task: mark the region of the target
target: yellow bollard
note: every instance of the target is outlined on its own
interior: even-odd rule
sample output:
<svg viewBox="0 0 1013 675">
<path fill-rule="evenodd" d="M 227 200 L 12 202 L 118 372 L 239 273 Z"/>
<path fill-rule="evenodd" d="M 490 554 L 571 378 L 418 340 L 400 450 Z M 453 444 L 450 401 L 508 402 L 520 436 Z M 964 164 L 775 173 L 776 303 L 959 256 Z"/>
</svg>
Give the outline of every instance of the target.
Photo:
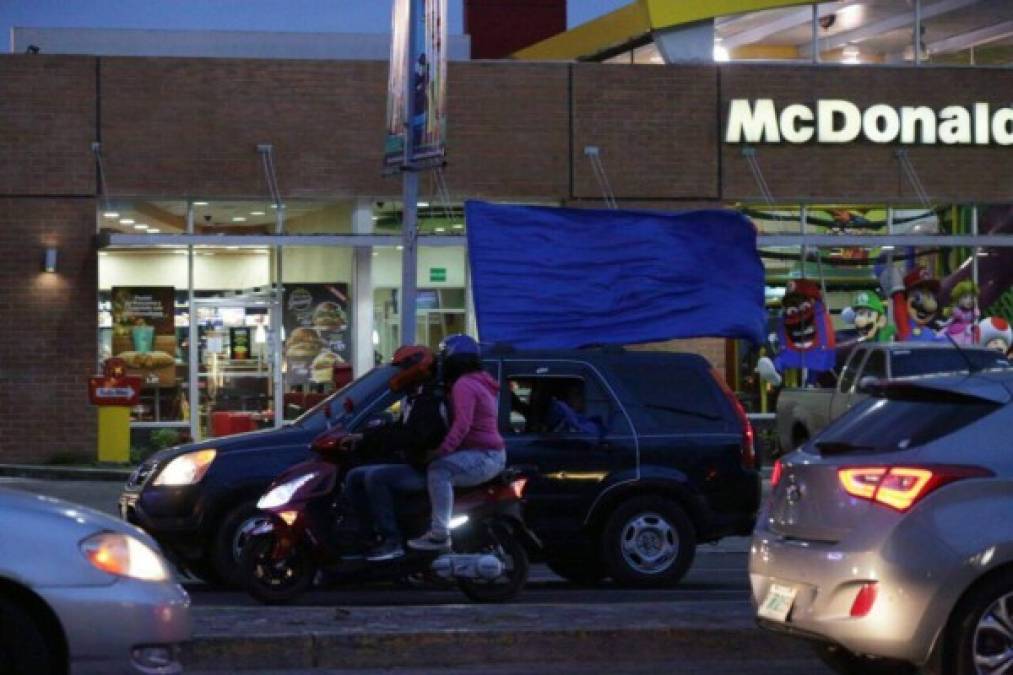
<svg viewBox="0 0 1013 675">
<path fill-rule="evenodd" d="M 97 453 L 99 462 L 120 463 L 128 463 L 130 459 L 130 408 L 126 406 L 115 406 L 98 406 L 98 442 Z"/>
</svg>

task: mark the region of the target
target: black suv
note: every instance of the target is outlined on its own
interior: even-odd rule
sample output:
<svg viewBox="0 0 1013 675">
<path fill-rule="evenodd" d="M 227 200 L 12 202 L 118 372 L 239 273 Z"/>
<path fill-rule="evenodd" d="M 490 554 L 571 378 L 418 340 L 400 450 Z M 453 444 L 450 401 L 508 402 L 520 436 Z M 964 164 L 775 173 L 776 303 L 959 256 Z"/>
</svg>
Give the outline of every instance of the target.
<svg viewBox="0 0 1013 675">
<path fill-rule="evenodd" d="M 696 355 L 604 349 L 527 352 L 498 349 L 484 356 L 486 370 L 501 381 L 500 425 L 508 447 L 508 464 L 535 466 L 540 473 L 527 484 L 525 518 L 543 541 L 545 560 L 561 577 L 588 584 L 609 576 L 626 585 L 665 585 L 678 583 L 691 564 L 697 543 L 751 533 L 761 494 L 759 474 L 754 464 L 752 430 L 741 406 L 704 359 Z M 123 517 L 149 531 L 170 555 L 195 574 L 210 581 L 234 582 L 234 561 L 248 530 L 259 518 L 254 504 L 271 480 L 290 465 L 309 457 L 309 443 L 324 430 L 327 417 L 353 431 L 389 414 L 396 397 L 386 388 L 393 367 L 380 365 L 286 427 L 165 449 L 142 464 L 130 479 L 119 502 Z"/>
</svg>

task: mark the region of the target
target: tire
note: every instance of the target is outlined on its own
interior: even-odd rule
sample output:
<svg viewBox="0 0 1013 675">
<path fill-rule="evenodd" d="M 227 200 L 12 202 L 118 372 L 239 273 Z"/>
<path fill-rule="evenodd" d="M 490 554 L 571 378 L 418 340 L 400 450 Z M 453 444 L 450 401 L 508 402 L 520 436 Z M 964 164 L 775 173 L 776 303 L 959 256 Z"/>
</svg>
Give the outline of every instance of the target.
<svg viewBox="0 0 1013 675">
<path fill-rule="evenodd" d="M 212 571 L 220 585 L 233 588 L 242 588 L 244 581 L 239 569 L 239 557 L 245 542 L 244 532 L 267 518 L 257 509 L 255 501 L 248 501 L 235 507 L 225 515 L 214 534 L 211 541 L 210 549 L 206 557 L 210 561 Z"/>
<path fill-rule="evenodd" d="M 0 598 L 0 675 L 55 675 L 66 672 L 66 668 L 57 662 L 55 658 L 56 650 L 52 648 L 43 630 L 30 611 L 9 598 Z"/>
<path fill-rule="evenodd" d="M 680 505 L 668 498 L 657 496 L 633 497 L 620 504 L 608 520 L 601 539 L 602 559 L 610 575 L 621 585 L 631 587 L 664 587 L 676 585 L 687 572 L 695 556 L 696 540 L 694 526 Z"/>
<path fill-rule="evenodd" d="M 914 675 L 919 671 L 916 667 L 910 664 L 888 659 L 877 659 L 857 655 L 839 646 L 826 644 L 814 644 L 813 648 L 815 653 L 826 666 L 839 675 Z"/>
<path fill-rule="evenodd" d="M 519 594 L 527 582 L 530 566 L 526 550 L 522 542 L 504 527 L 494 527 L 493 532 L 478 535 L 477 541 L 459 553 L 494 552 L 506 558 L 507 569 L 504 575 L 492 582 L 462 579 L 458 581 L 459 588 L 470 600 L 480 603 L 499 603 L 511 600 Z"/>
<path fill-rule="evenodd" d="M 545 561 L 547 565 L 552 572 L 578 586 L 589 587 L 597 586 L 607 575 L 607 571 L 599 560 L 554 559 Z"/>
<path fill-rule="evenodd" d="M 312 584 L 317 572 L 317 568 L 304 551 L 296 550 L 284 561 L 271 561 L 271 553 L 275 544 L 274 536 L 264 535 L 249 539 L 243 549 L 240 561 L 240 569 L 244 586 L 251 596 L 265 604 L 274 605 L 291 603 L 304 593 Z"/>
<path fill-rule="evenodd" d="M 946 645 L 953 646 L 943 652 L 944 672 L 956 675 L 974 675 L 979 672 L 975 667 L 975 656 L 982 657 L 994 656 L 1003 646 L 1008 657 L 1013 655 L 1013 641 L 1008 637 L 1013 631 L 1013 571 L 1007 569 L 987 579 L 963 598 L 954 611 L 948 626 Z M 1005 627 L 1006 635 L 986 625 L 993 622 Z M 993 672 L 984 668 L 981 672 Z M 1003 672 L 998 668 L 994 668 L 998 672 Z"/>
</svg>

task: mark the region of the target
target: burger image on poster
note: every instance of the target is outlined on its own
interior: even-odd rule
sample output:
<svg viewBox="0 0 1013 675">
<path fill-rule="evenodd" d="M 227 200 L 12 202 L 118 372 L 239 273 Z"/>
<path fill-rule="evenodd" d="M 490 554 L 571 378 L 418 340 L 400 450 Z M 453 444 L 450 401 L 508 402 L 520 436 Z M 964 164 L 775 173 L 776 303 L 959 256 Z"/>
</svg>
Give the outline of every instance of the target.
<svg viewBox="0 0 1013 675">
<path fill-rule="evenodd" d="M 287 340 L 286 355 L 287 359 L 304 360 L 308 361 L 312 359 L 325 347 L 325 342 L 321 339 L 316 330 L 309 328 L 297 328 L 292 333 Z"/>
<path fill-rule="evenodd" d="M 343 359 L 338 355 L 333 352 L 325 350 L 321 352 L 314 358 L 310 367 L 310 379 L 315 383 L 327 383 L 333 380 L 334 367 L 339 364 L 344 363 Z"/>
<path fill-rule="evenodd" d="M 325 301 L 318 304 L 313 311 L 312 321 L 314 326 L 323 330 L 332 331 L 336 331 L 343 330 L 347 324 L 345 312 L 336 302 Z"/>
</svg>

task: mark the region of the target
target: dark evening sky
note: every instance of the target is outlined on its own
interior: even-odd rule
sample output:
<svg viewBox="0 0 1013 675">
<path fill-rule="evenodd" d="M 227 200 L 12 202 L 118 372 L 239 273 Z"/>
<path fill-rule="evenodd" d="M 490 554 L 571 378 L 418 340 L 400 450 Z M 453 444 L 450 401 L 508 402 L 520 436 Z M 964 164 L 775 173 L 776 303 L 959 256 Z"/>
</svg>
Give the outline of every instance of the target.
<svg viewBox="0 0 1013 675">
<path fill-rule="evenodd" d="M 391 0 L 0 0 L 0 29 L 5 37 L 4 52 L 9 50 L 9 35 L 11 27 L 69 27 L 242 30 L 348 32 L 389 32 Z M 573 26 L 629 3 L 634 0 L 569 0 L 569 24 Z M 461 0 L 448 0 L 451 33 L 462 33 Z"/>
</svg>

